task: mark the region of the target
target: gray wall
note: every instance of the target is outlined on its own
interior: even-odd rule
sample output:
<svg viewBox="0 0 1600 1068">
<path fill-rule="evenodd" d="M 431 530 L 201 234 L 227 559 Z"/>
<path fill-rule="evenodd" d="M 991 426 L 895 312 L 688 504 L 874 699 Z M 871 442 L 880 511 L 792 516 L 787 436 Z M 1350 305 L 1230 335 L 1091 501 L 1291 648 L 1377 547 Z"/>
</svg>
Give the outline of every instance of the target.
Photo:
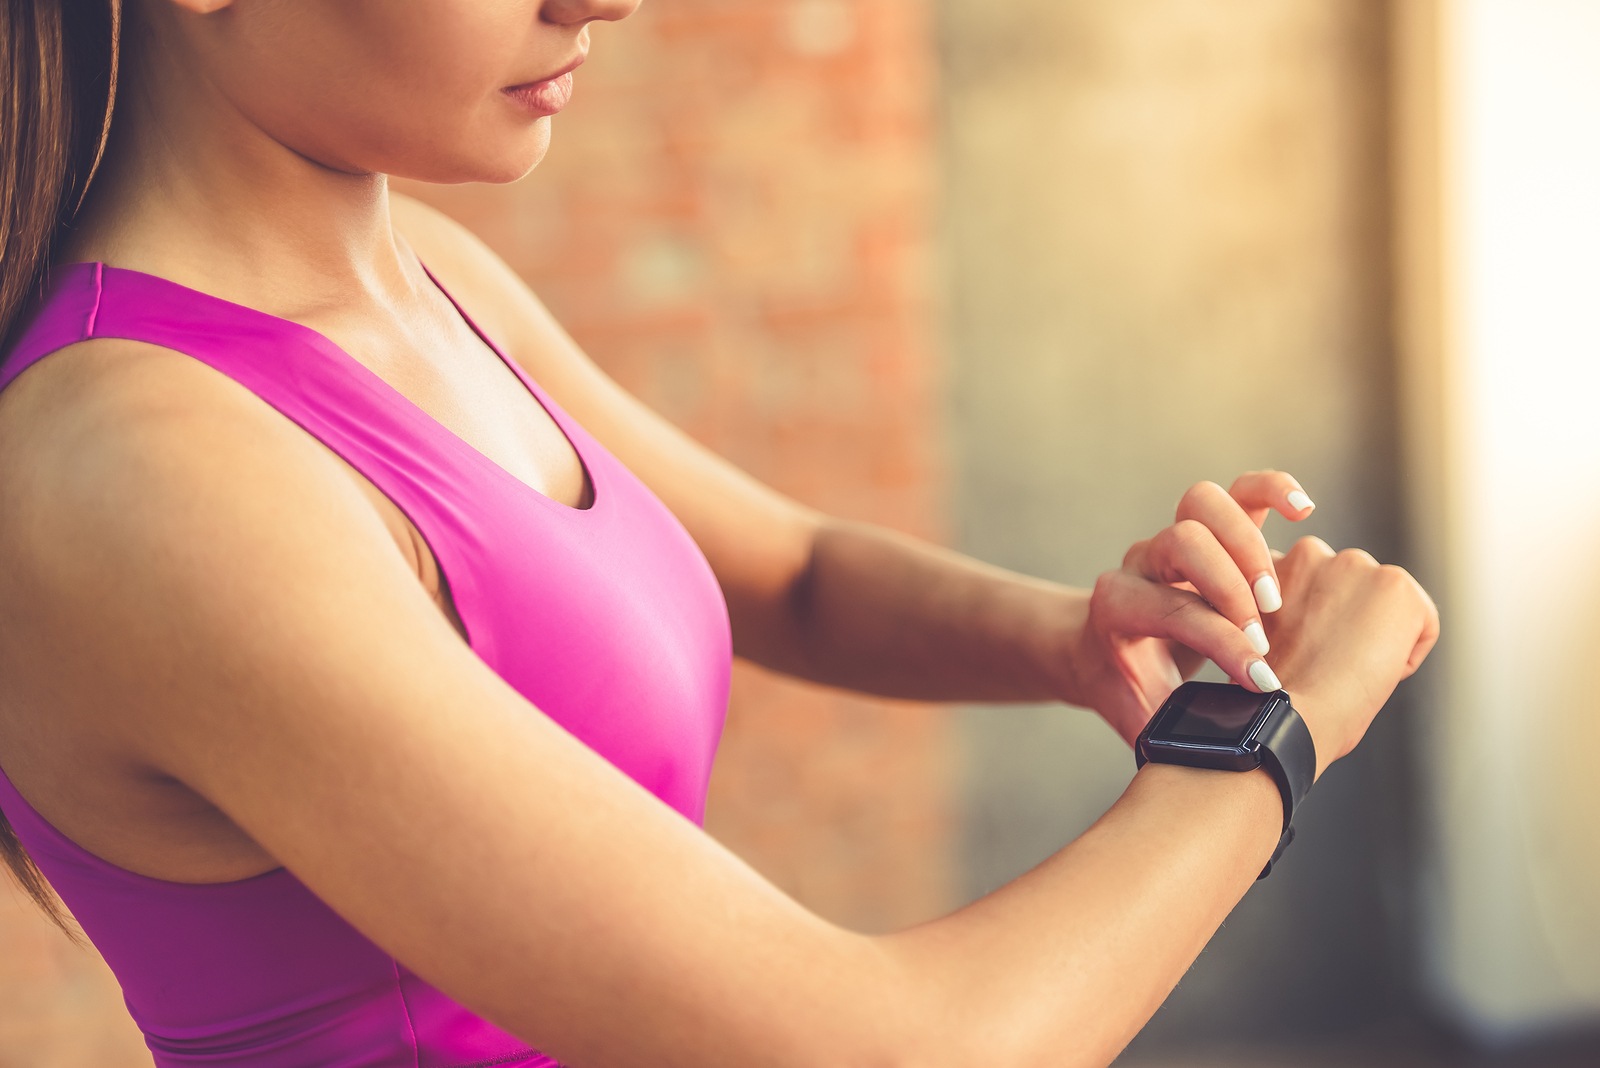
<svg viewBox="0 0 1600 1068">
<path fill-rule="evenodd" d="M 943 208 L 949 399 L 956 477 L 954 528 L 965 551 L 1019 570 L 1085 585 L 1118 562 L 1128 545 L 1166 525 L 1185 486 L 1266 465 L 1294 471 L 1320 506 L 1305 531 L 1397 559 L 1399 542 L 1389 307 L 1383 5 L 1365 0 L 941 0 L 945 187 Z M 1362 751 L 1329 774 L 1300 820 L 1300 839 L 1277 874 L 1253 890 L 1128 1057 L 1252 1029 L 1269 1006 L 1290 1032 L 1339 1032 L 1372 1022 L 1408 983 L 1406 731 L 1392 708 Z M 966 712 L 965 892 L 975 896 L 1024 871 L 1087 826 L 1116 796 L 1132 772 L 1129 751 L 1089 713 L 1059 708 L 977 708 Z M 1283 548 L 1296 533 L 1275 519 L 1268 533 Z"/>
</svg>

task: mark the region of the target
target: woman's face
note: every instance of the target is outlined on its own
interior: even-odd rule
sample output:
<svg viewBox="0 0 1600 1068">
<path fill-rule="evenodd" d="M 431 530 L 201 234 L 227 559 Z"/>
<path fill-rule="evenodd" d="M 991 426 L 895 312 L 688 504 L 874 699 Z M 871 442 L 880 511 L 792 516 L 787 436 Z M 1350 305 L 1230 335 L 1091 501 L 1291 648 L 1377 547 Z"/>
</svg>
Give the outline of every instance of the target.
<svg viewBox="0 0 1600 1068">
<path fill-rule="evenodd" d="M 434 182 L 513 181 L 537 164 L 547 149 L 551 116 L 566 103 L 573 68 L 589 50 L 589 22 L 625 18 L 640 0 L 151 0 L 164 30 L 175 32 L 195 71 L 228 107 L 281 144 L 327 167 L 353 173 L 381 172 Z"/>
</svg>

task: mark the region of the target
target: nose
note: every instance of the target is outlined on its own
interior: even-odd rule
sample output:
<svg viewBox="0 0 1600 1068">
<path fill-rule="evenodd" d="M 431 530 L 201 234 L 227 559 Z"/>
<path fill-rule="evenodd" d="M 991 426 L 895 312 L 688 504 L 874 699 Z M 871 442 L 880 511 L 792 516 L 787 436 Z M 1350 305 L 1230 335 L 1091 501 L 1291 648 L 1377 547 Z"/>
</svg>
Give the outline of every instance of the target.
<svg viewBox="0 0 1600 1068">
<path fill-rule="evenodd" d="M 593 21 L 617 21 L 625 18 L 636 10 L 642 0 L 545 0 L 540 10 L 540 16 L 543 21 L 559 25 L 579 25 Z"/>
</svg>

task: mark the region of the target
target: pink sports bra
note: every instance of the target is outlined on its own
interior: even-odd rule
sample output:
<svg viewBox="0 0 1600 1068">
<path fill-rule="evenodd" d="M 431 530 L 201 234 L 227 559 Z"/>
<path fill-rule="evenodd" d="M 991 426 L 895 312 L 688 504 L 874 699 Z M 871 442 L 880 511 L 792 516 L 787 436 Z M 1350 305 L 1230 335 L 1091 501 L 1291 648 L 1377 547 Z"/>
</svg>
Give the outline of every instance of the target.
<svg viewBox="0 0 1600 1068">
<path fill-rule="evenodd" d="M 76 262 L 55 269 L 46 296 L 0 364 L 0 390 L 41 357 L 87 338 L 129 338 L 185 353 L 237 381 L 347 461 L 404 511 L 433 549 L 475 653 L 531 703 L 685 817 L 699 824 L 727 701 L 731 647 L 726 606 L 711 569 L 688 534 L 653 494 L 484 337 L 565 433 L 588 472 L 595 496 L 589 509 L 574 509 L 536 492 L 456 435 L 324 336 L 306 327 L 136 271 Z M 43 819 L 0 771 L 0 812 L 118 977 L 128 1006 L 160 1068 L 204 1065 L 243 1068 L 533 1068 L 556 1063 L 434 989 L 337 916 L 285 868 L 236 882 L 197 885 L 162 881 L 127 871 L 86 852 Z"/>
</svg>

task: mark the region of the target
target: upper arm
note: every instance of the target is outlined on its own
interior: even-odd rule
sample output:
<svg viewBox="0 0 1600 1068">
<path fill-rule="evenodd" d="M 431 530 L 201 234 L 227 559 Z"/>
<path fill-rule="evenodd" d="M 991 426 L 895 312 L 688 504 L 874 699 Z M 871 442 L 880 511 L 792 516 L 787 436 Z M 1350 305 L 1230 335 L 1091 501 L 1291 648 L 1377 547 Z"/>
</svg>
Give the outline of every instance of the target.
<svg viewBox="0 0 1600 1068">
<path fill-rule="evenodd" d="M 148 767 L 175 777 L 219 808 L 356 928 L 451 996 L 558 1057 L 586 1064 L 788 1063 L 814 1051 L 819 1034 L 862 1035 L 892 984 L 872 981 L 882 964 L 871 942 L 818 921 L 532 706 L 477 658 L 438 612 L 369 503 L 307 435 L 195 364 L 167 367 L 165 377 L 127 375 L 74 399 L 78 414 L 29 448 L 26 463 L 0 460 L 7 510 L 0 518 L 0 552 L 27 584 L 26 605 L 11 614 L 12 639 L 41 655 L 26 658 L 28 704 L 99 724 Z"/>
<path fill-rule="evenodd" d="M 619 386 L 590 360 L 515 272 L 464 227 L 413 199 L 394 197 L 395 223 L 430 268 L 463 303 L 489 334 L 600 441 L 651 488 L 686 527 L 708 559 L 728 600 L 737 653 L 764 662 L 789 660 L 794 654 L 787 599 L 808 565 L 819 515 L 764 485 L 693 440 Z"/>
</svg>

